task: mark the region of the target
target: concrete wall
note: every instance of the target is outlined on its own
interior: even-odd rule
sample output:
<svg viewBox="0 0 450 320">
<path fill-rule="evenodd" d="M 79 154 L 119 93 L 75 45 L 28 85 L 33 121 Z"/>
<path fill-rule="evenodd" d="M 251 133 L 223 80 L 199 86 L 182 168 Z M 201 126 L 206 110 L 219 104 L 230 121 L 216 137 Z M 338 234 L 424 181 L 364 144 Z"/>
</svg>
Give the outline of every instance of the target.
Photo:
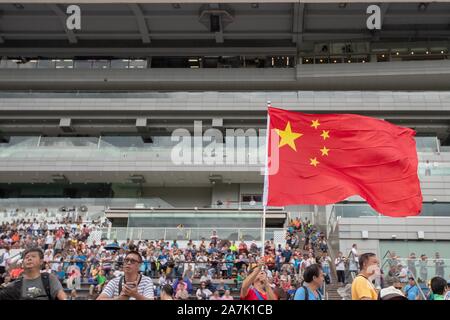
<svg viewBox="0 0 450 320">
<path fill-rule="evenodd" d="M 372 252 L 377 254 L 378 256 L 380 255 L 379 248 L 379 240 L 359 240 L 345 239 L 341 239 L 339 242 L 339 250 L 335 250 L 336 252 L 341 251 L 343 252 L 344 256 L 348 256 L 348 254 L 349 254 L 353 244 L 356 243 L 357 245 L 359 255 L 360 254 L 368 252 Z"/>
<path fill-rule="evenodd" d="M 212 198 L 211 203 L 212 205 L 216 204 L 218 200 L 222 201 L 223 205 L 224 204 L 228 201 L 232 203 L 237 203 L 239 200 L 239 184 L 217 184 L 219 185 L 215 185 L 212 189 Z"/>
<path fill-rule="evenodd" d="M 193 92 L 176 92 L 120 93 L 115 94 L 101 93 L 60 94 L 56 93 L 34 93 L 24 92 L 0 94 L 0 112 L 13 111 L 51 111 L 55 114 L 60 111 L 68 112 L 73 110 L 79 116 L 81 112 L 103 111 L 108 112 L 124 112 L 129 115 L 135 112 L 144 113 L 154 111 L 190 112 L 185 116 L 189 119 L 193 111 L 200 111 L 204 114 L 208 111 L 237 112 L 259 112 L 260 116 L 265 117 L 266 104 L 269 99 L 273 105 L 289 110 L 296 110 L 305 112 L 324 111 L 382 112 L 386 110 L 386 117 L 390 115 L 389 111 L 420 112 L 442 111 L 449 110 L 450 102 L 450 93 L 447 85 L 447 91 L 425 91 L 423 86 L 420 91 L 392 91 L 392 88 L 385 91 L 354 91 L 300 91 L 294 90 L 276 91 L 270 90 L 266 91 L 226 92 L 209 91 L 204 87 L 201 93 Z M 236 113 L 235 118 L 241 120 L 240 115 Z M 23 70 L 14 70 L 14 74 Z M 111 113 L 104 113 L 109 117 Z M 424 118 L 428 117 L 425 112 Z"/>
<path fill-rule="evenodd" d="M 210 188 L 194 188 L 175 187 L 171 188 L 143 188 L 143 197 L 158 197 L 167 202 L 175 207 L 186 207 L 186 208 L 210 206 L 211 205 L 212 189 Z"/>
<path fill-rule="evenodd" d="M 79 69 L 8 69 L 0 70 L 0 89 L 32 89 L 36 90 L 55 89 L 94 89 L 173 90 L 240 90 L 244 89 L 253 90 L 360 90 L 446 90 L 450 81 L 450 60 L 436 60 L 434 61 L 420 61 L 344 64 L 300 64 L 295 68 L 277 69 L 273 68 L 261 69 L 170 69 L 140 69 L 136 70 L 104 69 L 87 70 Z"/>
<path fill-rule="evenodd" d="M 379 251 L 380 249 L 379 240 L 414 241 L 424 242 L 428 241 L 446 241 L 450 240 L 450 217 L 415 217 L 401 218 L 379 217 L 361 217 L 359 218 L 340 218 L 336 231 L 339 241 L 339 250 L 348 253 L 353 243 L 357 244 L 360 252 L 366 251 L 372 251 L 381 254 L 385 254 Z M 368 239 L 362 239 L 362 230 L 368 231 Z M 424 239 L 420 240 L 418 237 L 418 231 L 424 231 Z M 393 235 L 396 236 L 394 240 Z"/>
</svg>

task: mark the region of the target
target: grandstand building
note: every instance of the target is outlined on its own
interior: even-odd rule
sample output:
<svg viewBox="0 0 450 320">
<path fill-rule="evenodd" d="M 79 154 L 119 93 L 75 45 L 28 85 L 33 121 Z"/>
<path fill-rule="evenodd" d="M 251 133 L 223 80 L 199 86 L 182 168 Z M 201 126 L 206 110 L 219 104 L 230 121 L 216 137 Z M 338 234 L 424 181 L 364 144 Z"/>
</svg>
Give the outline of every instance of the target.
<svg viewBox="0 0 450 320">
<path fill-rule="evenodd" d="M 421 217 L 395 219 L 379 216 L 358 196 L 332 206 L 302 206 L 268 209 L 266 238 L 281 242 L 288 219 L 299 216 L 309 218 L 327 233 L 333 250 L 349 251 L 354 242 L 361 251 L 373 250 L 381 256 L 393 248 L 404 257 L 412 250 L 432 256 L 437 251 L 450 258 L 450 23 L 450 3 L 381 3 L 382 30 L 367 30 L 367 3 L 328 3 L 288 1 L 280 3 L 230 1 L 209 3 L 161 1 L 155 3 L 81 4 L 81 30 L 68 30 L 65 24 L 67 5 L 41 2 L 0 4 L 0 220 L 5 221 L 20 217 L 50 219 L 68 215 L 94 219 L 106 216 L 112 224 L 101 233 L 102 237 L 112 238 L 198 240 L 209 237 L 215 228 L 220 237 L 232 240 L 261 241 L 261 223 L 265 134 L 267 105 L 310 113 L 354 113 L 381 118 L 416 130 L 424 208 Z M 185 162 L 177 163 L 181 153 L 174 152 L 181 142 L 172 137 L 174 130 L 205 139 L 190 141 L 192 155 L 183 155 Z M 226 145 L 235 151 L 217 152 Z"/>
</svg>

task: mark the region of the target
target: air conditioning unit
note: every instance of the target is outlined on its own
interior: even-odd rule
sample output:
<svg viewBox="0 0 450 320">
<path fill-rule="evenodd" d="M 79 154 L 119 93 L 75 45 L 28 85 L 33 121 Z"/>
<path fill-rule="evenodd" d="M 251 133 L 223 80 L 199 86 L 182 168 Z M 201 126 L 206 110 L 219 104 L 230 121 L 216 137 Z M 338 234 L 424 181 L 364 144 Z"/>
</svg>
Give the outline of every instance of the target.
<svg viewBox="0 0 450 320">
<path fill-rule="evenodd" d="M 361 234 L 362 239 L 368 239 L 368 235 L 369 237 L 368 232 L 367 230 L 363 230 L 362 229 Z"/>
</svg>

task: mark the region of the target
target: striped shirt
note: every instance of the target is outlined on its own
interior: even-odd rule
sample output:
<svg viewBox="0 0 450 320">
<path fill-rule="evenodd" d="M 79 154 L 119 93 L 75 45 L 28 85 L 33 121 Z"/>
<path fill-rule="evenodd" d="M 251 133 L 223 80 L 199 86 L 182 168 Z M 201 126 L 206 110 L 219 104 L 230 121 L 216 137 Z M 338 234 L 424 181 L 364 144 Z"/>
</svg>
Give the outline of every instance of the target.
<svg viewBox="0 0 450 320">
<path fill-rule="evenodd" d="M 138 293 L 149 299 L 154 299 L 154 288 L 153 281 L 150 277 L 142 276 L 141 280 L 138 286 Z M 119 290 L 119 285 L 121 277 L 117 277 L 110 280 L 104 288 L 102 292 L 105 295 L 110 298 L 117 297 L 120 295 Z M 122 289 L 125 285 L 125 282 L 126 281 L 122 280 Z M 136 299 L 130 296 L 130 300 L 134 300 Z"/>
</svg>

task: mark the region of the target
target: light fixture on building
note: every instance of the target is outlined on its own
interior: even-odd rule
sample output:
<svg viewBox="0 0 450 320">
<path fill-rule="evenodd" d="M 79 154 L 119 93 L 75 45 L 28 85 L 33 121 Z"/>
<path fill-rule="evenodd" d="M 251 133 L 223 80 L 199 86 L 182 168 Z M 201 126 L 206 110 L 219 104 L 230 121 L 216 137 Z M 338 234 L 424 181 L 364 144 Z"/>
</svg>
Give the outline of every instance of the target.
<svg viewBox="0 0 450 320">
<path fill-rule="evenodd" d="M 441 50 L 441 54 L 444 54 L 444 50 Z"/>
<path fill-rule="evenodd" d="M 173 3 L 172 6 L 174 9 L 180 9 L 180 7 L 181 7 L 179 3 Z"/>
<path fill-rule="evenodd" d="M 396 236 L 395 234 L 391 236 L 392 239 L 396 239 L 397 238 L 397 234 Z"/>
<path fill-rule="evenodd" d="M 342 9 L 345 8 L 346 8 L 347 4 L 345 3 L 340 3 L 339 2 L 338 7 Z"/>
<path fill-rule="evenodd" d="M 367 230 L 363 230 L 362 229 L 361 234 L 362 239 L 368 239 L 369 235 L 368 236 L 368 232 Z"/>
<path fill-rule="evenodd" d="M 429 53 L 428 49 L 426 52 L 427 56 Z"/>
<path fill-rule="evenodd" d="M 425 237 L 424 231 L 418 231 L 417 233 L 418 239 L 423 240 Z"/>
<path fill-rule="evenodd" d="M 418 10 L 423 12 L 424 10 L 425 12 L 429 4 L 427 3 L 422 3 L 424 2 L 420 3 L 419 2 L 418 9 Z"/>
<path fill-rule="evenodd" d="M 337 63 L 337 60 L 332 61 L 335 63 Z"/>
<path fill-rule="evenodd" d="M 396 51 L 396 55 L 399 55 L 401 53 L 397 52 Z"/>
<path fill-rule="evenodd" d="M 414 55 L 414 51 L 411 51 L 411 55 Z"/>
<path fill-rule="evenodd" d="M 383 53 L 381 57 L 384 58 L 385 58 L 385 55 Z"/>
<path fill-rule="evenodd" d="M 260 8 L 259 7 L 259 3 L 251 3 L 251 7 L 254 9 Z"/>
<path fill-rule="evenodd" d="M 351 63 L 351 60 L 348 60 L 348 63 Z"/>
<path fill-rule="evenodd" d="M 367 61 L 363 60 L 362 59 L 362 63 L 365 63 Z"/>
</svg>

